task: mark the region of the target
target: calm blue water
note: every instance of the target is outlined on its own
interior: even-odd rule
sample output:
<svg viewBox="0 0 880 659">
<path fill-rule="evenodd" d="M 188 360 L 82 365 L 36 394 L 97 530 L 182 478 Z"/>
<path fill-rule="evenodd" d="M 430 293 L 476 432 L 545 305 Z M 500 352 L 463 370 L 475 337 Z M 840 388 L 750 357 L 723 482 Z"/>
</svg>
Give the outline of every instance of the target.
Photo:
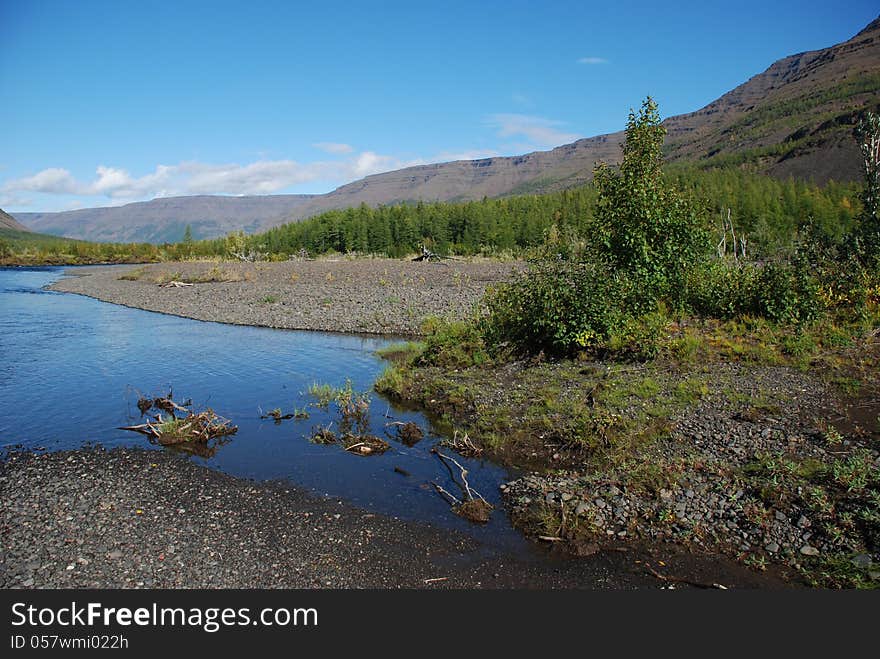
<svg viewBox="0 0 880 659">
<path fill-rule="evenodd" d="M 428 484 L 433 480 L 454 492 L 448 473 L 429 450 L 440 438 L 428 435 L 412 449 L 390 439 L 393 448 L 383 455 L 363 457 L 345 453 L 337 446 L 317 446 L 308 440 L 317 424 L 325 425 L 336 417 L 310 406 L 310 419 L 280 423 L 260 419 L 260 410 L 304 408 L 313 400 L 306 391 L 312 382 L 341 386 L 350 377 L 356 390 L 368 390 L 385 365 L 374 352 L 390 340 L 325 333 L 277 330 L 208 323 L 127 308 L 75 295 L 47 291 L 42 288 L 62 276 L 63 268 L 16 269 L 0 267 L 0 444 L 6 450 L 18 445 L 31 449 L 62 450 L 97 442 L 104 446 L 151 446 L 145 437 L 114 428 L 139 422 L 138 391 L 150 396 L 165 394 L 172 385 L 178 402 L 190 397 L 198 410 L 208 406 L 240 427 L 237 433 L 211 457 L 190 458 L 233 475 L 259 480 L 284 479 L 323 495 L 346 500 L 381 513 L 462 529 L 497 546 L 521 547 L 523 542 L 498 508 L 489 526 L 477 527 L 455 516 Z M 460 459 L 469 468 L 469 482 L 492 503 L 498 504 L 498 487 L 506 473 L 491 463 Z M 399 410 L 373 392 L 371 431 L 382 437 L 388 414 L 396 421 L 414 421 L 430 432 L 429 424 L 421 414 Z M 395 466 L 410 473 L 408 477 L 394 472 Z"/>
</svg>

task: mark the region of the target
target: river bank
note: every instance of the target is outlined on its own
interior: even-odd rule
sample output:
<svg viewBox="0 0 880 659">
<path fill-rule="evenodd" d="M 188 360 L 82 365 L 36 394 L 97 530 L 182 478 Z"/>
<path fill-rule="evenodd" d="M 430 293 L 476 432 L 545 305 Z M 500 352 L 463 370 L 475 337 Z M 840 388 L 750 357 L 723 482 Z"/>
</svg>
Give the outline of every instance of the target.
<svg viewBox="0 0 880 659">
<path fill-rule="evenodd" d="M 874 337 L 853 340 L 851 347 L 802 355 L 795 361 L 765 344 L 747 359 L 722 353 L 717 346 L 731 339 L 731 329 L 709 324 L 701 328 L 690 327 L 686 339 L 671 339 L 671 347 L 689 346 L 689 354 L 668 350 L 645 364 L 543 359 L 492 362 L 477 349 L 474 357 L 461 349 L 462 340 L 428 339 L 427 348 L 410 346 L 393 355 L 396 362 L 377 382 L 379 392 L 429 412 L 462 440 L 458 448 L 469 455 L 478 454 L 528 473 L 500 486 L 515 524 L 528 535 L 556 543 L 576 555 L 587 555 L 615 542 L 675 543 L 698 552 L 719 551 L 760 571 L 772 565 L 790 567 L 816 586 L 875 587 L 880 583 L 880 397 L 880 342 Z"/>
<path fill-rule="evenodd" d="M 390 259 L 343 259 L 270 263 L 246 263 L 180 262 L 149 265 L 127 269 L 77 269 L 74 274 L 52 285 L 51 290 L 81 294 L 117 304 L 207 321 L 278 328 L 380 334 L 417 335 L 425 318 L 432 316 L 455 319 L 465 318 L 478 304 L 488 285 L 506 280 L 519 265 L 489 261 L 414 262 Z M 162 286 L 170 282 L 180 282 L 186 286 Z"/>
<path fill-rule="evenodd" d="M 367 512 L 336 500 L 316 497 L 286 483 L 254 483 L 199 466 L 182 456 L 162 451 L 96 448 L 43 454 L 10 454 L 0 465 L 0 523 L 3 552 L 0 558 L 0 588 L 23 588 L 569 588 L 614 589 L 656 588 L 669 585 L 646 570 L 646 565 L 702 583 L 721 583 L 733 587 L 785 587 L 781 579 L 752 573 L 723 559 L 691 556 L 668 551 L 658 555 L 636 550 L 606 552 L 581 561 L 536 556 L 531 559 L 493 553 L 466 535 Z"/>
</svg>

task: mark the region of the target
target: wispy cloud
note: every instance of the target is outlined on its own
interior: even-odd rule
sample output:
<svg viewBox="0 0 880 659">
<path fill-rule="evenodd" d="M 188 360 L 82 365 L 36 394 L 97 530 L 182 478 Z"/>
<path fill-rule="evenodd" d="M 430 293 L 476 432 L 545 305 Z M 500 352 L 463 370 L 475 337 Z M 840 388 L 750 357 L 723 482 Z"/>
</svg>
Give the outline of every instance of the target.
<svg viewBox="0 0 880 659">
<path fill-rule="evenodd" d="M 331 142 L 318 142 L 311 145 L 315 148 L 330 154 L 347 154 L 353 152 L 354 148 L 350 144 Z"/>
<path fill-rule="evenodd" d="M 582 137 L 575 133 L 566 132 L 561 129 L 567 126 L 565 122 L 541 117 L 519 114 L 493 114 L 488 117 L 488 124 L 496 129 L 499 137 L 524 136 L 532 143 L 538 146 L 545 147 L 556 146 L 574 141 Z"/>
<path fill-rule="evenodd" d="M 590 56 L 588 57 L 583 57 L 577 60 L 578 64 L 593 65 L 605 64 L 610 61 L 601 57 Z"/>
</svg>

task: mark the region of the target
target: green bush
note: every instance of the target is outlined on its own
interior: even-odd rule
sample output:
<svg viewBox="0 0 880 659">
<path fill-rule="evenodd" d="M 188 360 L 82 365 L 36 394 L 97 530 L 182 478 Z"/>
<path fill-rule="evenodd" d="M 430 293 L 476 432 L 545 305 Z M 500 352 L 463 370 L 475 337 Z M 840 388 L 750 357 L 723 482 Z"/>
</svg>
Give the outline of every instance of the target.
<svg viewBox="0 0 880 659">
<path fill-rule="evenodd" d="M 623 322 L 627 314 L 622 303 L 629 296 L 624 289 L 626 282 L 599 265 L 576 261 L 556 260 L 534 262 L 528 270 L 509 283 L 496 288 L 485 298 L 490 313 L 483 323 L 483 330 L 487 343 L 495 348 L 507 348 L 517 353 L 537 353 L 542 351 L 549 355 L 559 356 L 602 345 Z"/>
<path fill-rule="evenodd" d="M 725 319 L 734 318 L 753 311 L 755 290 L 758 272 L 754 266 L 715 260 L 704 263 L 701 268 L 691 272 L 688 284 L 688 306 L 701 315 Z"/>
<path fill-rule="evenodd" d="M 445 368 L 465 368 L 490 362 L 478 324 L 474 322 L 448 321 L 430 317 L 423 323 L 422 330 L 426 336 L 423 349 L 416 361 L 423 365 L 433 365 Z"/>
<path fill-rule="evenodd" d="M 614 329 L 608 338 L 605 347 L 610 356 L 639 360 L 648 360 L 656 356 L 660 348 L 669 319 L 664 313 L 657 311 L 638 317 L 627 317 L 620 326 Z"/>
<path fill-rule="evenodd" d="M 820 287 L 814 276 L 810 273 L 808 263 L 796 258 L 793 262 L 769 264 L 760 269 L 756 279 L 752 313 L 780 323 L 799 323 L 808 322 L 818 317 L 825 311 L 820 298 Z"/>
<path fill-rule="evenodd" d="M 765 318 L 780 323 L 802 323 L 812 321 L 824 313 L 826 306 L 821 294 L 821 288 L 818 277 L 812 273 L 810 264 L 800 256 L 789 262 L 772 263 L 762 266 L 721 261 L 711 261 L 690 273 L 688 300 L 690 308 L 703 316 L 728 319 L 746 315 Z"/>
</svg>

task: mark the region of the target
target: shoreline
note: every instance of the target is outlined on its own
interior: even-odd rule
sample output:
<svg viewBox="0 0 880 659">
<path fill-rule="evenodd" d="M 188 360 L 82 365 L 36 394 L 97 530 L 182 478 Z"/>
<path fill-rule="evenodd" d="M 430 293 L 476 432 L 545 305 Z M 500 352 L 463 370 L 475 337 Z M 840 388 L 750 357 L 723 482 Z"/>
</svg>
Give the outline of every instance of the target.
<svg viewBox="0 0 880 659">
<path fill-rule="evenodd" d="M 578 561 L 550 554 L 529 559 L 498 553 L 462 533 L 372 513 L 335 499 L 322 498 L 283 482 L 258 483 L 212 470 L 185 457 L 163 451 L 98 447 L 51 453 L 11 453 L 0 464 L 0 523 L 3 527 L 0 588 L 573 588 L 625 590 L 664 587 L 664 582 L 644 569 L 646 564 L 665 565 L 696 582 L 719 583 L 742 588 L 787 588 L 797 586 L 770 575 L 753 573 L 718 556 L 694 556 L 661 546 L 658 554 L 633 548 L 606 551 Z"/>
</svg>

